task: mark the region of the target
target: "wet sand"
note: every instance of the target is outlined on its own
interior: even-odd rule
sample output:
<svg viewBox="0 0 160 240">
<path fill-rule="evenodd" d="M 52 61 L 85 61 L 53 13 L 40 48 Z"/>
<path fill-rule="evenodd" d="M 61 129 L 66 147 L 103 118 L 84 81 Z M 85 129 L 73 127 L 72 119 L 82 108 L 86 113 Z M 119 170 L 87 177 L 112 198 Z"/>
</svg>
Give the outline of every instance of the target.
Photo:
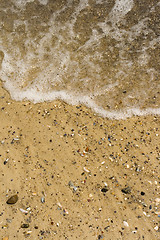
<svg viewBox="0 0 160 240">
<path fill-rule="evenodd" d="M 152 240 L 160 239 L 160 229 L 159 225 L 160 215 L 160 174 L 160 116 L 133 117 L 125 120 L 116 120 L 104 119 L 98 116 L 84 106 L 72 106 L 60 101 L 35 105 L 29 102 L 16 102 L 10 99 L 9 94 L 0 86 L 0 159 L 1 163 L 0 174 L 1 187 L 0 192 L 1 207 L 0 212 L 0 239 L 48 239 L 61 240 L 66 239 L 70 240 L 81 239 L 105 239 L 109 240 L 120 239 L 139 239 Z M 18 201 L 7 205 L 7 200 L 14 195 L 18 195 Z"/>
</svg>

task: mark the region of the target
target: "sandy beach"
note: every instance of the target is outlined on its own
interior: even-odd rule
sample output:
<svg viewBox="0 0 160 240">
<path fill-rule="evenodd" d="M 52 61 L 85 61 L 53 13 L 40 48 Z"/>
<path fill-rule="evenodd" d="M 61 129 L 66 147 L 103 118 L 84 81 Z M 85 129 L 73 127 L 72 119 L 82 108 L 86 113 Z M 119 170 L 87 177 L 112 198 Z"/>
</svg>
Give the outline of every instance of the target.
<svg viewBox="0 0 160 240">
<path fill-rule="evenodd" d="M 125 120 L 116 120 L 104 119 L 83 106 L 72 106 L 60 101 L 56 101 L 48 103 L 34 104 L 27 102 L 16 102 L 11 99 L 9 94 L 0 86 L 0 159 L 1 163 L 0 174 L 1 187 L 0 192 L 1 207 L 0 212 L 0 239 L 8 240 L 19 239 L 49 239 L 60 240 L 91 239 L 95 240 L 102 239 L 112 240 L 125 239 L 136 239 L 155 240 L 160 239 L 160 165 L 160 116 L 133 117 Z"/>
<path fill-rule="evenodd" d="M 143 1 L 127 0 L 78 0 L 74 1 L 66 0 L 0 0 L 0 164 L 0 240 L 143 240 L 160 240 L 160 80 L 160 17 L 160 2 L 147 0 Z"/>
</svg>

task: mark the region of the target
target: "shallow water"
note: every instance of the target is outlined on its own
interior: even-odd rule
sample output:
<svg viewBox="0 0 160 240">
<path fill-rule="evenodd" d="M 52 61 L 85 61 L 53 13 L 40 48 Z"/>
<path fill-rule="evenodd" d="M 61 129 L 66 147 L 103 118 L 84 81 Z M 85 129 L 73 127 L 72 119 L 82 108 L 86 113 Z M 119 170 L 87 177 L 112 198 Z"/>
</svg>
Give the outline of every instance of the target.
<svg viewBox="0 0 160 240">
<path fill-rule="evenodd" d="M 58 98 L 73 104 L 83 103 L 98 113 L 106 117 L 123 118 L 134 114 L 141 115 L 153 113 L 160 114 L 160 22 L 159 14 L 160 10 L 160 1 L 152 0 L 143 0 L 139 1 L 133 0 L 77 0 L 73 1 L 69 0 L 9 0 L 11 1 L 1 0 L 0 5 L 0 77 L 3 82 L 5 87 L 10 93 L 12 98 L 18 101 L 24 99 L 33 101 L 34 103 L 53 100 Z"/>
</svg>

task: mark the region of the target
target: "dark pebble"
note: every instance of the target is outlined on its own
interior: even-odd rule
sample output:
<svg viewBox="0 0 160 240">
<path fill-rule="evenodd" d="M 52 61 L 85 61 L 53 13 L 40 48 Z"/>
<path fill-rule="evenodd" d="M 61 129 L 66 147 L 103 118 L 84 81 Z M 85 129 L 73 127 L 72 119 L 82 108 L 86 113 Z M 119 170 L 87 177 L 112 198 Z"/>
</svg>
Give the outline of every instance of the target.
<svg viewBox="0 0 160 240">
<path fill-rule="evenodd" d="M 107 226 L 103 229 L 107 231 L 108 231 L 108 230 L 110 226 Z"/>
<path fill-rule="evenodd" d="M 102 239 L 103 237 L 103 235 L 99 235 L 98 238 L 98 240 Z"/>
<path fill-rule="evenodd" d="M 6 165 L 9 159 L 8 157 L 4 162 L 4 165 Z"/>
<path fill-rule="evenodd" d="M 101 192 L 105 193 L 106 192 L 109 190 L 107 187 L 105 187 L 101 189 Z"/>
<path fill-rule="evenodd" d="M 15 204 L 18 200 L 18 195 L 14 195 L 12 196 L 8 199 L 6 203 L 9 204 Z"/>
<path fill-rule="evenodd" d="M 129 187 L 125 187 L 127 188 L 123 188 L 121 191 L 126 194 L 132 193 L 131 192 L 131 188 Z"/>
<path fill-rule="evenodd" d="M 29 224 L 23 224 L 22 223 L 21 228 L 29 228 Z"/>
<path fill-rule="evenodd" d="M 145 195 L 145 192 L 142 191 L 141 194 L 142 196 Z"/>
</svg>

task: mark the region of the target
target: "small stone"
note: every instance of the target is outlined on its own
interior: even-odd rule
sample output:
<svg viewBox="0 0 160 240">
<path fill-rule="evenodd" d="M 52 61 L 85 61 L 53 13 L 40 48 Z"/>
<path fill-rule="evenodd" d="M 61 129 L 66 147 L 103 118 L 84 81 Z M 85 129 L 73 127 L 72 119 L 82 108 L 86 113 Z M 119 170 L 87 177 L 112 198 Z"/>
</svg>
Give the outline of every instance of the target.
<svg viewBox="0 0 160 240">
<path fill-rule="evenodd" d="M 4 165 L 6 165 L 9 160 L 9 158 L 8 158 L 4 161 Z"/>
<path fill-rule="evenodd" d="M 98 235 L 98 240 L 103 239 L 104 239 L 103 236 L 104 235 Z"/>
<path fill-rule="evenodd" d="M 137 166 L 135 171 L 140 172 L 141 171 L 139 167 L 138 168 Z"/>
<path fill-rule="evenodd" d="M 103 229 L 106 230 L 108 233 L 108 230 L 110 227 L 111 226 L 107 226 Z"/>
<path fill-rule="evenodd" d="M 9 227 L 8 224 L 6 224 L 2 226 L 2 229 L 5 229 Z"/>
<path fill-rule="evenodd" d="M 127 194 L 131 193 L 131 189 L 128 185 L 128 187 L 122 189 L 121 191 L 126 194 Z"/>
<path fill-rule="evenodd" d="M 105 193 L 106 192 L 109 190 L 108 187 L 105 187 L 101 189 L 101 192 Z"/>
<path fill-rule="evenodd" d="M 7 200 L 7 202 L 5 203 L 10 204 L 15 204 L 18 200 L 18 195 L 17 194 L 12 196 Z"/>
<path fill-rule="evenodd" d="M 142 191 L 141 194 L 142 196 L 145 195 L 145 192 Z"/>
<path fill-rule="evenodd" d="M 21 228 L 29 228 L 29 224 L 23 224 L 22 223 Z"/>
</svg>

